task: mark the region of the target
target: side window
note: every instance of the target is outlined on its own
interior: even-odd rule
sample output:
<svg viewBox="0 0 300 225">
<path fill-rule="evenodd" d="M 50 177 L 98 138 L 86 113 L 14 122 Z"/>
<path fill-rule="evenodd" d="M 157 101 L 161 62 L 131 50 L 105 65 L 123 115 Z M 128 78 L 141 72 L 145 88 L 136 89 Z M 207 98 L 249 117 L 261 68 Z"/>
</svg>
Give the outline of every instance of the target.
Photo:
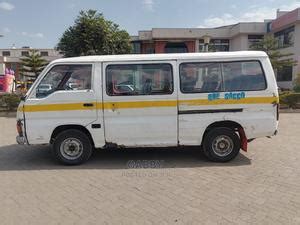
<svg viewBox="0 0 300 225">
<path fill-rule="evenodd" d="M 217 92 L 222 90 L 222 81 L 221 68 L 220 63 L 182 63 L 180 66 L 180 87 L 182 93 L 198 93 L 213 92 Z"/>
<path fill-rule="evenodd" d="M 36 97 L 39 98 L 45 97 L 57 90 L 82 90 L 91 89 L 91 87 L 92 65 L 57 65 L 52 68 L 45 76 L 38 85 L 36 89 Z"/>
<path fill-rule="evenodd" d="M 108 65 L 106 68 L 106 90 L 107 94 L 111 96 L 134 95 L 148 95 L 169 94 L 173 93 L 173 83 L 172 66 L 169 64 L 127 64 L 125 65 Z"/>
<path fill-rule="evenodd" d="M 222 63 L 224 80 L 224 85 L 225 91 L 249 91 L 264 90 L 266 87 L 266 83 L 264 74 L 261 65 L 258 61 L 242 61 L 240 62 L 230 62 L 226 63 L 226 62 Z"/>
</svg>

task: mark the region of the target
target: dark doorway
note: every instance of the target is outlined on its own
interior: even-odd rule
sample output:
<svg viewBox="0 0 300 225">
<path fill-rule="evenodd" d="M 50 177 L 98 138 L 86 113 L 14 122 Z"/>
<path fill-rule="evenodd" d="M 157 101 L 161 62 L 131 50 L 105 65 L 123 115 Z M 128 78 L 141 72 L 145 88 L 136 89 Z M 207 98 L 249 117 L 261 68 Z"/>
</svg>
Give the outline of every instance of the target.
<svg viewBox="0 0 300 225">
<path fill-rule="evenodd" d="M 170 42 L 165 45 L 165 53 L 187 53 L 188 51 L 188 49 L 185 43 L 183 42 Z"/>
</svg>

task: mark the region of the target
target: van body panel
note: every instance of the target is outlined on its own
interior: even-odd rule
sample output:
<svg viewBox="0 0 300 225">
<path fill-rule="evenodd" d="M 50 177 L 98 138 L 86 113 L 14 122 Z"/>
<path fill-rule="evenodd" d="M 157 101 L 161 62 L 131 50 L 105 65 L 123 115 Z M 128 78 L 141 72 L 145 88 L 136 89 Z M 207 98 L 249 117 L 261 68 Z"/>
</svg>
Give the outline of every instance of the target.
<svg viewBox="0 0 300 225">
<path fill-rule="evenodd" d="M 30 93 L 25 102 L 23 110 L 25 115 L 26 125 L 26 133 L 29 144 L 43 144 L 50 143 L 51 136 L 55 128 L 65 125 L 79 125 L 85 127 L 97 120 L 96 99 L 96 95 L 92 85 L 92 90 L 59 90 L 54 92 L 43 98 L 37 98 L 35 89 Z M 53 67 L 49 67 L 42 76 L 47 74 L 55 65 Z M 84 104 L 88 104 L 93 104 L 93 107 L 85 107 Z M 93 66 L 92 78 L 94 73 L 94 68 Z M 92 82 L 93 84 L 93 77 Z"/>
<path fill-rule="evenodd" d="M 129 62 L 124 61 L 112 62 L 103 63 L 103 71 L 106 71 L 106 67 L 110 65 L 134 65 L 169 64 L 172 66 L 173 76 L 173 85 L 174 89 L 172 94 L 153 95 L 113 96 L 108 95 L 104 85 L 103 85 L 104 118 L 105 130 L 105 138 L 107 143 L 114 144 L 121 146 L 131 147 L 146 146 L 177 146 L 178 137 L 177 136 L 177 86 L 175 85 L 178 81 L 175 61 L 133 61 Z M 106 83 L 106 79 L 105 72 L 102 73 L 103 83 L 104 84 Z"/>
<path fill-rule="evenodd" d="M 102 79 L 102 64 L 103 63 L 99 62 L 94 64 L 94 74 L 93 78 L 94 82 L 93 83 L 93 89 L 95 94 L 96 100 L 96 109 L 97 113 L 96 120 L 94 121 L 86 127 L 89 131 L 93 139 L 94 144 L 96 148 L 100 148 L 104 147 L 106 143 L 105 138 L 104 124 L 103 103 L 103 93 L 102 84 L 103 86 Z M 92 127 L 93 123 L 94 125 L 96 124 L 100 126 L 99 128 L 94 128 Z"/>
<path fill-rule="evenodd" d="M 276 106 L 274 103 L 278 101 L 278 95 L 276 81 L 270 62 L 266 56 L 261 58 L 249 58 L 243 59 L 239 58 L 204 60 L 178 60 L 178 66 L 182 63 L 215 62 L 231 62 L 249 60 L 259 60 L 264 71 L 267 85 L 266 90 L 256 91 L 243 91 L 245 95 L 245 98 L 239 99 L 225 99 L 225 95 L 230 92 L 218 92 L 218 99 L 209 100 L 209 95 L 214 94 L 214 92 L 204 93 L 183 93 L 179 91 L 178 98 L 179 104 L 178 108 L 179 112 L 179 141 L 180 145 L 200 145 L 202 142 L 203 135 L 207 127 L 215 122 L 228 121 L 232 121 L 241 125 L 244 129 L 247 139 L 269 136 L 273 135 L 277 128 L 278 124 L 276 120 Z M 241 91 L 232 91 L 232 93 L 238 93 Z"/>
<path fill-rule="evenodd" d="M 111 144 L 125 147 L 158 146 L 201 145 L 204 133 L 208 126 L 216 122 L 225 121 L 232 121 L 241 125 L 245 132 L 246 138 L 250 139 L 274 135 L 278 127 L 277 114 L 278 92 L 274 73 L 270 61 L 264 52 L 231 52 L 225 53 L 166 54 L 150 55 L 94 56 L 60 59 L 52 62 L 41 74 L 29 91 L 25 102 L 21 102 L 16 118 L 23 121 L 24 129 L 29 144 L 49 144 L 53 132 L 58 126 L 73 125 L 79 125 L 85 127 L 91 135 L 96 148 L 102 148 Z M 257 91 L 233 91 L 233 95 L 243 92 L 243 98 L 237 99 L 226 99 L 227 91 L 196 93 L 183 93 L 180 88 L 180 65 L 184 63 L 245 61 L 243 60 L 257 60 L 262 66 L 267 85 L 265 89 Z M 170 64 L 172 68 L 173 84 L 173 90 L 172 94 L 138 95 L 109 95 L 106 83 L 106 68 L 111 65 L 134 65 L 136 64 Z M 37 86 L 50 69 L 57 65 L 65 65 L 68 64 L 91 64 L 93 68 L 91 86 L 91 90 L 58 90 L 43 98 L 36 98 L 36 92 Z M 123 86 L 117 88 L 133 89 L 130 85 Z M 210 99 L 214 94 L 218 94 L 218 99 Z"/>
</svg>

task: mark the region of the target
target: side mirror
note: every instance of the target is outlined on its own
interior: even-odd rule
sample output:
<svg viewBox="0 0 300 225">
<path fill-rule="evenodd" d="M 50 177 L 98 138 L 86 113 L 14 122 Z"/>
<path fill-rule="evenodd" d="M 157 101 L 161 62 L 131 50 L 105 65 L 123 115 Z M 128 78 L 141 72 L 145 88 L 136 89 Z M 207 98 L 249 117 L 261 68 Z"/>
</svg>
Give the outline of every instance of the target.
<svg viewBox="0 0 300 225">
<path fill-rule="evenodd" d="M 25 101 L 26 99 L 26 95 L 22 95 L 20 99 L 21 101 Z"/>
</svg>

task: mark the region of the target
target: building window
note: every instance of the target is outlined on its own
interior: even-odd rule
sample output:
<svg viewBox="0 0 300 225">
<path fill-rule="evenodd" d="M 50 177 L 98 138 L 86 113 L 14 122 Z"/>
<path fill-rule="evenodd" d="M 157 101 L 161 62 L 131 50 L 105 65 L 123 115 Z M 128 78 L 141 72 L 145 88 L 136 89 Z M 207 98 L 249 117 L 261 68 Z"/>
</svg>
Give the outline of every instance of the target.
<svg viewBox="0 0 300 225">
<path fill-rule="evenodd" d="M 292 81 L 293 67 L 291 66 L 284 66 L 283 68 L 278 70 L 277 73 L 277 81 Z"/>
<path fill-rule="evenodd" d="M 41 51 L 40 54 L 40 56 L 45 57 L 49 56 L 48 55 L 48 51 Z"/>
<path fill-rule="evenodd" d="M 264 36 L 265 35 L 248 35 L 248 47 L 249 49 L 254 45 L 258 43 L 262 40 L 263 40 Z"/>
<path fill-rule="evenodd" d="M 2 54 L 2 56 L 10 56 L 10 51 L 3 51 Z"/>
<path fill-rule="evenodd" d="M 211 39 L 209 44 L 208 47 L 208 51 L 211 52 L 218 52 L 229 51 L 229 40 L 227 39 Z M 204 52 L 205 50 L 205 46 L 204 41 L 205 40 L 201 39 L 199 41 L 199 52 Z"/>
<path fill-rule="evenodd" d="M 183 42 L 170 42 L 165 45 L 165 53 L 187 53 L 188 51 L 186 44 Z"/>
<path fill-rule="evenodd" d="M 173 83 L 172 66 L 169 64 L 162 63 L 164 64 L 140 64 L 108 65 L 106 68 L 106 91 L 109 96 L 120 96 L 127 95 L 125 96 L 140 95 L 154 95 L 173 94 Z"/>
<path fill-rule="evenodd" d="M 153 43 L 142 42 L 140 46 L 141 49 L 141 53 L 144 54 L 151 54 L 155 53 L 155 49 Z"/>
<path fill-rule="evenodd" d="M 141 52 L 141 43 L 139 42 L 133 42 L 131 43 L 132 49 L 132 53 L 135 54 L 140 54 Z"/>
<path fill-rule="evenodd" d="M 152 47 L 147 46 L 145 49 L 145 53 L 148 54 L 154 54 L 155 53 L 155 49 Z"/>
<path fill-rule="evenodd" d="M 27 51 L 22 51 L 21 54 L 21 56 L 29 56 L 29 52 Z"/>
<path fill-rule="evenodd" d="M 294 31 L 295 29 L 293 25 L 292 27 L 290 27 L 275 33 L 274 36 L 276 38 L 278 42 L 278 46 L 279 48 L 283 48 L 293 46 L 294 38 Z"/>
</svg>

